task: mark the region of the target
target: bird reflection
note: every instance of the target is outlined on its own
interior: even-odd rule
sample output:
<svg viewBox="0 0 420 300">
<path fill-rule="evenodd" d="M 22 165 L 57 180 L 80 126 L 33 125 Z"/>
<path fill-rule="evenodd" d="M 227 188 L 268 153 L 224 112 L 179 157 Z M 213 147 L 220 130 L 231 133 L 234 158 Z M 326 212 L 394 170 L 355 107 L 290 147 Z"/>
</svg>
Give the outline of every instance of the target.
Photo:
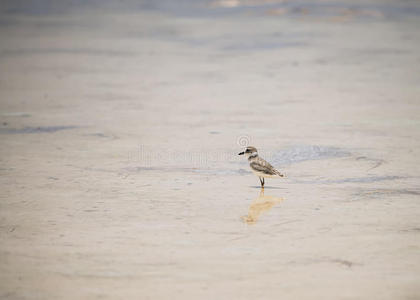
<svg viewBox="0 0 420 300">
<path fill-rule="evenodd" d="M 261 188 L 260 194 L 259 195 L 251 204 L 248 211 L 248 215 L 242 217 L 242 220 L 248 224 L 255 224 L 259 218 L 264 212 L 268 211 L 274 206 L 284 200 L 285 199 L 281 197 L 267 196 L 264 195 L 264 188 Z"/>
</svg>

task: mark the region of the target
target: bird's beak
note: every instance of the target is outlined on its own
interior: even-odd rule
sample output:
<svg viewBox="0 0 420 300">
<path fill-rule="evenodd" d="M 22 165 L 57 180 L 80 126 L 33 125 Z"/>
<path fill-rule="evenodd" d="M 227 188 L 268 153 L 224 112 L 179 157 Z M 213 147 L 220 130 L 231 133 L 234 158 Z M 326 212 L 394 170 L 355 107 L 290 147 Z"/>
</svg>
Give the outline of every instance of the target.
<svg viewBox="0 0 420 300">
<path fill-rule="evenodd" d="M 241 152 L 237 155 L 243 155 L 244 153 L 245 152 Z"/>
</svg>

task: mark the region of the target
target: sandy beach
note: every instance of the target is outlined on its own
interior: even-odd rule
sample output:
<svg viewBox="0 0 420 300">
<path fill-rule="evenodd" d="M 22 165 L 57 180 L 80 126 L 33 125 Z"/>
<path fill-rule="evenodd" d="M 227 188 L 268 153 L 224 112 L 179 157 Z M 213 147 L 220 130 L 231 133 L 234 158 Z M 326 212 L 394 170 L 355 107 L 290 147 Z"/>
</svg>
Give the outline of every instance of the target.
<svg viewBox="0 0 420 300">
<path fill-rule="evenodd" d="M 236 1 L 89 1 L 83 3 L 76 0 L 65 3 L 5 1 L 0 4 L 0 299 L 406 299 L 420 299 L 420 5 L 418 1 Z M 247 145 L 258 147 L 260 154 L 287 177 L 267 180 L 264 191 L 243 157 L 237 155 Z"/>
</svg>

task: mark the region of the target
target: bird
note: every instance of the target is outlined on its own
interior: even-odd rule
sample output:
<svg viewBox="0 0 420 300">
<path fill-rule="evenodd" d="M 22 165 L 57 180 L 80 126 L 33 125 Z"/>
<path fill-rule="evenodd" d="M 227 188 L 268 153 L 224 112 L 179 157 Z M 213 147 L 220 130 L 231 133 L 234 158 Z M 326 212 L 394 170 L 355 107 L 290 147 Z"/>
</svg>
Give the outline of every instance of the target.
<svg viewBox="0 0 420 300">
<path fill-rule="evenodd" d="M 261 185 L 261 187 L 264 188 L 265 181 L 264 178 L 269 178 L 284 177 L 284 175 L 278 171 L 269 163 L 260 157 L 258 156 L 258 152 L 256 148 L 251 146 L 247 146 L 245 150 L 237 155 L 245 155 L 249 162 L 252 171 L 257 177 L 258 175 Z"/>
</svg>

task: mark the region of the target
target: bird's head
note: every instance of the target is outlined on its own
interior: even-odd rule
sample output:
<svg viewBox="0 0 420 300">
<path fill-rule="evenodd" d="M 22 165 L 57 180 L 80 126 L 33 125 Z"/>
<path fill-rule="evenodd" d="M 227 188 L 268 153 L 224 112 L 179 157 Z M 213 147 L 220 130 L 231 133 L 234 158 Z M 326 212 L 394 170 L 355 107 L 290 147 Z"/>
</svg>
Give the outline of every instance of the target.
<svg viewBox="0 0 420 300">
<path fill-rule="evenodd" d="M 245 155 L 247 158 L 253 155 L 257 154 L 257 149 L 255 147 L 249 146 L 245 149 L 245 151 L 239 153 L 238 155 Z"/>
</svg>

